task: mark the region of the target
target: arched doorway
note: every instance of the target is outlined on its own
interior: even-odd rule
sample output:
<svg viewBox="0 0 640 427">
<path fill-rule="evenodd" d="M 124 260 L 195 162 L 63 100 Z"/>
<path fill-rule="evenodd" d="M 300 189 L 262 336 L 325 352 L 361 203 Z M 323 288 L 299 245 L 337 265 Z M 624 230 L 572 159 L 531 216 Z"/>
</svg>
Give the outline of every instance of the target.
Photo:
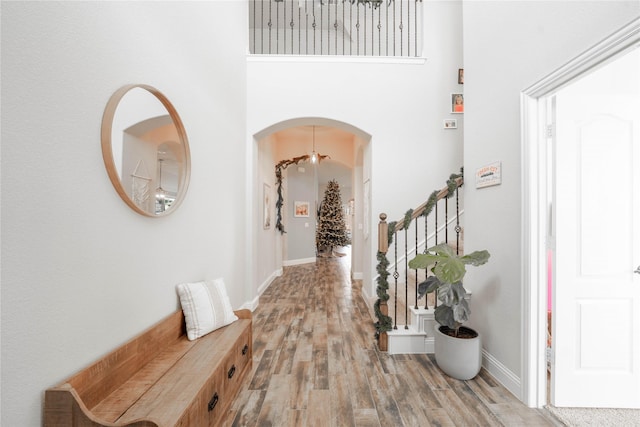
<svg viewBox="0 0 640 427">
<path fill-rule="evenodd" d="M 322 198 L 321 185 L 332 175 L 340 175 L 342 200 L 350 216 L 348 220 L 352 235 L 351 256 L 351 274 L 354 279 L 361 279 L 365 263 L 364 258 L 371 252 L 362 236 L 365 232 L 363 224 L 372 222 L 364 220 L 363 203 L 363 173 L 366 160 L 366 150 L 372 138 L 367 133 L 349 124 L 326 118 L 297 118 L 277 123 L 253 135 L 251 176 L 249 178 L 251 201 L 248 206 L 264 206 L 259 209 L 250 208 L 249 214 L 253 230 L 247 234 L 251 246 L 252 282 L 256 284 L 256 294 L 260 295 L 276 276 L 281 275 L 283 266 L 315 261 L 315 245 L 307 245 L 305 253 L 292 246 L 294 232 L 305 233 L 307 241 L 315 241 L 315 212 L 309 212 L 309 216 L 294 217 L 294 202 L 307 202 L 310 210 L 314 211 Z M 274 167 L 281 161 L 307 155 L 313 151 L 328 156 L 317 170 L 308 160 L 288 166 L 281 190 L 284 201 L 280 210 L 284 233 L 277 229 L 278 211 L 276 204 L 279 197 Z M 298 199 L 292 187 L 306 180 L 308 193 Z"/>
</svg>

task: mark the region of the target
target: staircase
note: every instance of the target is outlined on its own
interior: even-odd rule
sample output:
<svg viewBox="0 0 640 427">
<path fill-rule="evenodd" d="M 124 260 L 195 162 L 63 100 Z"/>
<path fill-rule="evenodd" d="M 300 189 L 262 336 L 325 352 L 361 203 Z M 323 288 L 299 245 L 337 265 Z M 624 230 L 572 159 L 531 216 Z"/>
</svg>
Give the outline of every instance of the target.
<svg viewBox="0 0 640 427">
<path fill-rule="evenodd" d="M 434 308 L 427 309 L 410 307 L 411 317 L 411 323 L 406 329 L 402 326 L 387 332 L 388 347 L 386 351 L 390 354 L 428 354 L 434 352 L 434 330 L 436 323 L 434 319 Z"/>
<path fill-rule="evenodd" d="M 429 271 L 408 269 L 408 262 L 418 253 L 425 253 L 426 249 L 443 242 L 449 244 L 459 253 L 463 253 L 460 200 L 460 191 L 463 181 L 462 173 L 450 175 L 446 187 L 432 193 L 427 201 L 415 209 L 408 210 L 403 219 L 387 223 L 385 214 L 380 214 L 380 221 L 378 229 L 378 266 L 377 291 L 378 299 L 373 308 L 378 319 L 376 326 L 379 349 L 390 354 L 399 354 L 434 353 L 434 332 L 436 324 L 434 317 L 434 312 L 438 302 L 434 294 L 429 294 L 420 301 L 417 297 L 417 285 L 433 273 Z M 455 198 L 455 207 L 450 207 L 450 201 Z"/>
</svg>

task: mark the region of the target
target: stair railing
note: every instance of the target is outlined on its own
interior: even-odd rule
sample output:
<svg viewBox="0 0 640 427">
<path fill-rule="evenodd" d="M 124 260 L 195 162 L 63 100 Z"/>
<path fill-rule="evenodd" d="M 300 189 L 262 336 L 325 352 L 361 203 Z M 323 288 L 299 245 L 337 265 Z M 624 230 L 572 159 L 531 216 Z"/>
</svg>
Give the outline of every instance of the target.
<svg viewBox="0 0 640 427">
<path fill-rule="evenodd" d="M 387 222 L 387 215 L 381 212 L 378 226 L 377 279 L 377 287 L 376 291 L 378 298 L 373 308 L 378 319 L 376 323 L 376 335 L 380 351 L 387 351 L 388 341 L 387 332 L 398 328 L 398 305 L 400 301 L 398 292 L 402 290 L 401 273 L 404 269 L 404 328 L 408 330 L 409 302 L 409 260 L 422 249 L 423 254 L 430 247 L 439 243 L 453 244 L 449 239 L 449 229 L 452 225 L 455 233 L 455 250 L 459 253 L 461 233 L 459 188 L 463 185 L 462 169 L 460 174 L 452 174 L 443 189 L 432 192 L 428 200 L 416 208 L 408 210 L 402 220 Z M 388 276 L 392 273 L 394 285 L 393 318 L 389 315 L 388 301 L 390 298 Z M 419 272 L 414 269 L 415 277 L 414 308 L 418 310 L 418 292 Z M 455 196 L 455 214 L 450 217 L 449 206 L 449 199 Z M 439 219 L 439 212 L 444 209 L 444 220 Z M 398 255 L 398 246 L 404 246 L 404 252 Z M 425 309 L 429 308 L 427 302 L 429 297 L 425 296 Z M 393 253 L 388 255 L 390 245 L 393 245 Z M 424 270 L 424 277 L 429 276 L 429 271 Z M 414 241 L 410 248 L 410 235 Z M 434 307 L 437 306 L 437 298 L 434 298 Z M 401 237 L 404 244 L 398 244 Z M 418 237 L 423 234 L 423 241 Z M 441 241 L 442 232 L 445 239 Z"/>
</svg>

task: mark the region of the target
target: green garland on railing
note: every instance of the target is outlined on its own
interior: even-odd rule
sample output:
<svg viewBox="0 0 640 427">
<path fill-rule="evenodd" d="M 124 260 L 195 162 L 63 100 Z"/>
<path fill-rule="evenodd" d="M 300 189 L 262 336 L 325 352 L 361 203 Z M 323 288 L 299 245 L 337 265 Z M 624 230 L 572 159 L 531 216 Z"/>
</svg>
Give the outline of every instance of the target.
<svg viewBox="0 0 640 427">
<path fill-rule="evenodd" d="M 390 331 L 392 328 L 392 321 L 391 317 L 382 313 L 380 309 L 381 302 L 386 302 L 390 297 L 387 292 L 389 288 L 387 278 L 389 274 L 388 270 L 389 262 L 385 253 L 378 251 L 377 254 L 377 258 L 378 262 L 377 269 L 378 274 L 376 291 L 378 298 L 374 305 L 374 311 L 378 320 L 375 324 L 376 330 L 376 339 L 379 337 L 380 333 Z"/>
<path fill-rule="evenodd" d="M 391 245 L 393 242 L 393 238 L 395 234 L 395 230 L 397 223 L 397 221 L 393 221 L 388 223 L 388 245 Z"/>
<path fill-rule="evenodd" d="M 463 168 L 461 168 L 460 174 L 451 174 L 449 178 L 446 183 L 447 189 L 447 193 L 444 198 L 449 198 L 453 197 L 458 186 L 457 180 L 463 176 Z M 440 191 L 433 191 L 429 197 L 425 206 L 422 216 L 427 217 L 431 212 L 435 206 L 438 200 L 437 197 Z M 459 185 L 462 186 L 463 184 Z"/>
<path fill-rule="evenodd" d="M 409 228 L 412 221 L 412 215 L 414 211 L 413 209 L 409 209 L 405 214 L 404 220 L 403 221 L 403 225 L 401 229 L 406 230 Z"/>
</svg>

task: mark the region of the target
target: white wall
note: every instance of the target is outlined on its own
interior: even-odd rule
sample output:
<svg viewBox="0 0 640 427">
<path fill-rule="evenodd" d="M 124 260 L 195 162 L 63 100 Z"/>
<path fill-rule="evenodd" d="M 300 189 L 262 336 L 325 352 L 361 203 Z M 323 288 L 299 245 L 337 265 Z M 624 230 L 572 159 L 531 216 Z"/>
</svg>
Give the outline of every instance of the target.
<svg viewBox="0 0 640 427">
<path fill-rule="evenodd" d="M 308 262 L 315 259 L 316 253 L 315 235 L 316 229 L 316 204 L 317 182 L 315 165 L 307 163 L 299 166 L 293 165 L 287 168 L 286 179 L 288 183 L 283 210 L 287 211 L 288 220 L 285 225 L 287 244 L 287 251 L 285 259 L 285 264 Z M 309 203 L 308 217 L 295 217 L 294 212 L 296 201 Z"/>
<path fill-rule="evenodd" d="M 424 3 L 425 23 L 425 50 L 426 62 L 399 63 L 390 61 L 369 63 L 334 60 L 323 58 L 319 61 L 302 61 L 289 58 L 284 60 L 251 60 L 248 64 L 248 135 L 254 135 L 275 124 L 302 117 L 323 118 L 341 121 L 357 128 L 372 137 L 365 158 L 370 160 L 370 176 L 366 175 L 362 178 L 371 180 L 372 200 L 369 223 L 372 227 L 363 259 L 363 276 L 364 289 L 371 297 L 375 291 L 372 275 L 375 269 L 375 255 L 377 248 L 377 226 L 379 212 L 387 212 L 390 220 L 400 219 L 406 210 L 417 206 L 428 198 L 433 190 L 441 188 L 451 173 L 458 171 L 462 163 L 462 115 L 450 115 L 450 94 L 459 90 L 457 71 L 462 65 L 461 40 L 461 1 L 429 1 Z M 442 119 L 458 117 L 460 130 L 443 130 Z M 420 186 L 422 191 L 397 191 L 404 182 L 413 187 Z"/>
<path fill-rule="evenodd" d="M 264 184 L 268 184 L 269 198 L 270 222 L 269 228 L 265 229 L 263 225 L 263 206 L 256 210 L 256 253 L 250 258 L 261 260 L 253 265 L 258 268 L 255 283 L 258 288 L 253 290 L 257 297 L 257 292 L 262 292 L 281 271 L 283 251 L 279 245 L 282 244 L 281 233 L 275 228 L 276 222 L 276 213 L 275 204 L 277 200 L 277 185 L 275 179 L 275 165 L 278 161 L 274 155 L 277 143 L 273 135 L 268 135 L 257 146 L 259 153 L 257 153 L 258 171 L 256 175 L 256 180 L 250 193 L 255 192 L 258 201 L 263 201 Z M 283 182 L 283 195 L 286 196 L 286 187 Z M 248 276 L 248 283 L 254 282 Z M 253 305 L 257 305 L 257 299 L 253 301 Z"/>
<path fill-rule="evenodd" d="M 245 289 L 246 246 L 233 243 L 244 239 L 245 183 L 246 1 L 220 1 L 212 2 L 2 2 L 2 318 L 2 411 L 0 424 L 4 426 L 40 426 L 44 391 L 178 308 L 175 286 L 179 282 L 224 276 L 234 307 L 242 305 L 252 292 Z M 100 126 L 105 104 L 116 89 L 131 82 L 154 85 L 171 100 L 184 122 L 191 146 L 192 162 L 191 181 L 185 202 L 167 218 L 149 218 L 138 215 L 125 205 L 112 187 L 104 167 L 100 149 Z"/>
<path fill-rule="evenodd" d="M 521 363 L 522 280 L 521 255 L 521 199 L 520 92 L 640 14 L 640 4 L 636 1 L 528 1 L 509 2 L 505 1 L 465 1 L 463 7 L 465 86 L 465 134 L 464 147 L 466 186 L 465 193 L 465 250 L 488 249 L 492 257 L 486 266 L 470 269 L 465 285 L 473 291 L 471 324 L 482 332 L 484 349 L 502 365 L 504 375 L 511 383 L 507 384 L 516 395 L 520 395 Z M 481 165 L 502 160 L 502 185 L 483 189 L 475 189 L 473 174 Z"/>
</svg>

